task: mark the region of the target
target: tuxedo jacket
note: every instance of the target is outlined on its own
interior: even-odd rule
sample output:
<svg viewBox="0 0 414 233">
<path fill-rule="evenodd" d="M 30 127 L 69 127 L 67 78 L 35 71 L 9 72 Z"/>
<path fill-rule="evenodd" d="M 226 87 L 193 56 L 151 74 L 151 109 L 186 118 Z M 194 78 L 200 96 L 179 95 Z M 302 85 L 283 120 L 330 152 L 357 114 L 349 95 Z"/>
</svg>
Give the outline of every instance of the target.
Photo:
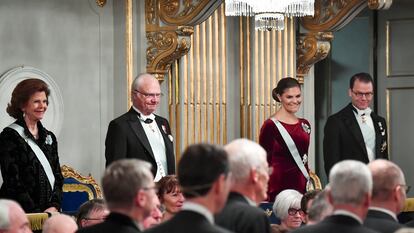
<svg viewBox="0 0 414 233">
<path fill-rule="evenodd" d="M 301 227 L 293 231 L 292 233 L 348 233 L 373 233 L 378 232 L 368 228 L 364 226 L 355 219 L 351 217 L 343 215 L 332 215 L 327 217 L 323 220 L 317 224 Z"/>
<path fill-rule="evenodd" d="M 362 133 L 354 113 L 352 104 L 349 104 L 339 112 L 329 117 L 325 125 L 324 131 L 323 150 L 326 175 L 329 175 L 330 170 L 334 164 L 340 161 L 348 159 L 357 160 L 365 163 L 369 163 L 368 155 Z M 371 116 L 375 130 L 375 159 L 379 158 L 388 159 L 387 140 L 387 129 L 385 119 L 372 112 Z"/>
<path fill-rule="evenodd" d="M 257 207 L 250 205 L 244 197 L 240 194 L 232 191 L 229 195 L 227 202 L 221 213 L 215 216 L 215 220 L 216 224 L 225 228 L 232 231 L 239 233 L 270 233 L 270 224 L 269 220 L 263 210 Z"/>
<path fill-rule="evenodd" d="M 382 233 L 392 233 L 399 229 L 403 227 L 403 225 L 399 224 L 393 217 L 388 214 L 387 213 L 375 210 L 369 210 L 365 220 L 364 225 L 369 228 Z"/>
<path fill-rule="evenodd" d="M 130 233 L 136 233 L 141 232 L 136 223 L 129 217 L 125 215 L 117 213 L 111 212 L 107 217 L 104 222 L 91 226 L 83 228 L 81 228 L 75 233 Z"/>
<path fill-rule="evenodd" d="M 115 119 L 110 122 L 107 133 L 105 143 L 105 148 L 106 166 L 116 160 L 126 158 L 135 158 L 150 162 L 152 165 L 152 170 L 154 177 L 157 170 L 157 166 L 151 146 L 140 121 L 138 117 L 138 114 L 132 107 L 128 112 Z M 155 120 L 163 137 L 165 146 L 166 153 L 168 174 L 175 174 L 175 161 L 173 145 L 171 133 L 170 126 L 167 120 L 155 114 Z"/>
<path fill-rule="evenodd" d="M 221 227 L 212 224 L 202 215 L 196 212 L 187 210 L 183 210 L 178 212 L 174 217 L 167 221 L 144 232 L 151 233 L 231 233 L 231 232 Z"/>
</svg>

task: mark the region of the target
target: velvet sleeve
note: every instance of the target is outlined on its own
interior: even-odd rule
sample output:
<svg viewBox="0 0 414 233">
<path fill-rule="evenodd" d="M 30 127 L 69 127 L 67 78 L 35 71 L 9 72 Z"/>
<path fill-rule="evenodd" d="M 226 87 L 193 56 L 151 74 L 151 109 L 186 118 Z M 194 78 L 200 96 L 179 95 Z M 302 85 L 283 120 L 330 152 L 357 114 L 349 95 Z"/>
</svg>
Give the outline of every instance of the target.
<svg viewBox="0 0 414 233">
<path fill-rule="evenodd" d="M 62 197 L 63 180 L 63 176 L 61 172 L 60 164 L 58 154 L 58 145 L 57 140 L 54 134 L 50 132 L 49 133 L 52 137 L 53 142 L 52 145 L 52 151 L 51 155 L 52 155 L 49 161 L 53 170 L 53 171 L 55 178 L 55 182 L 54 187 L 48 207 L 55 207 L 59 210 L 60 208 Z"/>
</svg>

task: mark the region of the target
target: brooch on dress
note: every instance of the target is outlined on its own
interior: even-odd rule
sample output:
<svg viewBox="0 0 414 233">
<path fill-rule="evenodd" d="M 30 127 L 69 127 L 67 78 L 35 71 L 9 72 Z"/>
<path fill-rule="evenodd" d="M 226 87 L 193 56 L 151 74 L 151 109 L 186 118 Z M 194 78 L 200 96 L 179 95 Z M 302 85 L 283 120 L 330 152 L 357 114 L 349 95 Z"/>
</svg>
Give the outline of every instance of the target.
<svg viewBox="0 0 414 233">
<path fill-rule="evenodd" d="M 310 126 L 307 124 L 303 122 L 301 124 L 302 128 L 304 131 L 305 132 L 308 134 L 312 133 L 311 132 Z"/>
<path fill-rule="evenodd" d="M 47 145 L 51 145 L 53 143 L 53 139 L 52 139 L 51 135 L 48 134 L 45 140 L 45 142 Z"/>
</svg>

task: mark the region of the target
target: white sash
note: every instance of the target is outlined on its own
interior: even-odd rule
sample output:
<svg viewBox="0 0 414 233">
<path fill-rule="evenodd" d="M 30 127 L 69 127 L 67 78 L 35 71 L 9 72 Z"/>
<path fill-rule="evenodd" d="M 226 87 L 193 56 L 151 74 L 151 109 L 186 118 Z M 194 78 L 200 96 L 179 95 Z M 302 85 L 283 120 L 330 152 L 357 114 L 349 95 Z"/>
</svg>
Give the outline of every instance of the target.
<svg viewBox="0 0 414 233">
<path fill-rule="evenodd" d="M 51 167 L 50 164 L 42 150 L 39 147 L 31 138 L 25 136 L 23 127 L 15 123 L 10 124 L 8 127 L 16 131 L 28 144 L 31 148 L 32 150 L 35 154 L 37 158 L 40 162 L 45 172 L 52 190 L 53 190 L 55 181 L 55 178 Z"/>
<path fill-rule="evenodd" d="M 307 186 L 311 184 L 308 183 L 310 182 L 310 178 L 309 174 L 304 165 L 296 146 L 293 140 L 290 135 L 281 123 L 274 118 L 271 118 L 273 122 L 274 122 L 287 146 L 295 162 L 302 173 L 307 180 Z"/>
</svg>

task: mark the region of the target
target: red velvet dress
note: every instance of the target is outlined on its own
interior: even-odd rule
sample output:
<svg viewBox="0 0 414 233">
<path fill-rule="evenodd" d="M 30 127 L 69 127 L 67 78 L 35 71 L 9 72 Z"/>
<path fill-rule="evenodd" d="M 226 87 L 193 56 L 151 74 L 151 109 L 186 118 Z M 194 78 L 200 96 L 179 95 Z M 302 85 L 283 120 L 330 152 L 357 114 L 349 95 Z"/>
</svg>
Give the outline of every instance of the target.
<svg viewBox="0 0 414 233">
<path fill-rule="evenodd" d="M 286 189 L 294 189 L 303 194 L 306 190 L 306 183 L 307 181 L 295 162 L 288 148 L 275 124 L 271 119 L 267 119 L 262 126 L 259 137 L 259 143 L 267 152 L 267 160 L 269 164 L 273 169 L 268 185 L 268 201 L 273 202 L 278 193 Z M 288 124 L 281 122 L 294 141 L 297 148 L 302 159 L 303 160 L 305 154 L 308 154 L 308 150 L 310 141 L 310 125 L 308 121 L 300 118 L 298 123 L 294 124 Z M 307 160 L 306 159 L 305 166 L 309 172 Z"/>
</svg>

